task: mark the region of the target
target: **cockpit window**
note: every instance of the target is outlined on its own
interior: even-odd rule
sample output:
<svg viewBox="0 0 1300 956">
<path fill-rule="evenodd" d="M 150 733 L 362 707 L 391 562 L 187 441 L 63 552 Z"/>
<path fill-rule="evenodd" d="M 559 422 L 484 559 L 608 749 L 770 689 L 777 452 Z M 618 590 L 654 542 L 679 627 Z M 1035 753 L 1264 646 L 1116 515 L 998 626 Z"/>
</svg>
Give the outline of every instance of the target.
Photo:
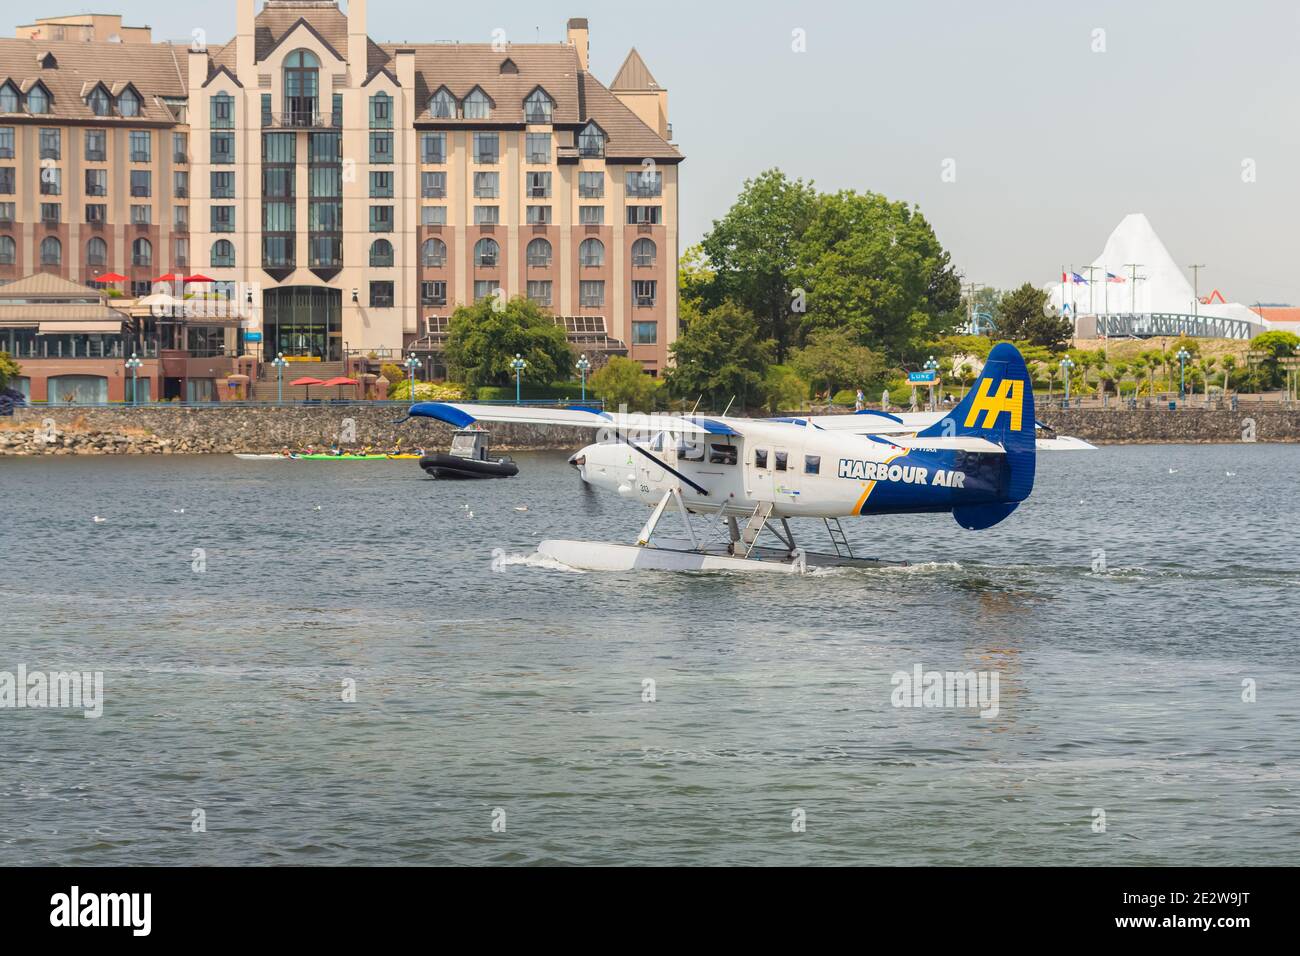
<svg viewBox="0 0 1300 956">
<path fill-rule="evenodd" d="M 775 464 L 775 470 L 780 471 L 786 471 L 788 462 L 788 452 L 779 450 L 774 452 Z"/>
<path fill-rule="evenodd" d="M 711 464 L 735 465 L 737 462 L 737 449 L 735 445 L 715 444 L 710 444 L 710 456 L 709 460 Z"/>
<path fill-rule="evenodd" d="M 677 457 L 679 461 L 700 462 L 704 461 L 705 443 L 697 440 L 681 437 L 677 447 Z"/>
<path fill-rule="evenodd" d="M 764 449 L 755 449 L 754 456 L 754 463 L 756 468 L 763 469 L 767 469 L 768 457 L 768 452 Z"/>
</svg>

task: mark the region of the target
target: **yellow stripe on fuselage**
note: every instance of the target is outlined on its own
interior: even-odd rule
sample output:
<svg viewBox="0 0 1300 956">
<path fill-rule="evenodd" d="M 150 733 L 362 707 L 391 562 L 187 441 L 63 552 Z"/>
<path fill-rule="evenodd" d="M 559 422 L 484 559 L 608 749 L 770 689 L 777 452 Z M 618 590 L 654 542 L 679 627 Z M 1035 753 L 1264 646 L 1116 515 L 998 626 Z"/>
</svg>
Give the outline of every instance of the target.
<svg viewBox="0 0 1300 956">
<path fill-rule="evenodd" d="M 873 479 L 865 484 L 864 489 L 853 508 L 852 514 L 861 514 L 862 509 L 865 505 L 877 482 Z M 906 454 L 908 450 L 904 449 L 888 458 L 883 463 L 887 465 Z"/>
</svg>

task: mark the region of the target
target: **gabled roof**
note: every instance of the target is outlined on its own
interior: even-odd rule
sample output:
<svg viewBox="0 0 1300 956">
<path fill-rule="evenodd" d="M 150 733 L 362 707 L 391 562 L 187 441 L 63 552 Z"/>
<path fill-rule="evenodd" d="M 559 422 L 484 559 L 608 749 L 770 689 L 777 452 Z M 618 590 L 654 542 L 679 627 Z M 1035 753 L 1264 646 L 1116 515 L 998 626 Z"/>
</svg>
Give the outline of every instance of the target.
<svg viewBox="0 0 1300 956">
<path fill-rule="evenodd" d="M 609 88 L 615 91 L 636 91 L 657 90 L 661 88 L 651 73 L 635 47 L 633 46 Z"/>
<path fill-rule="evenodd" d="M 0 300 L 16 298 L 86 298 L 101 297 L 94 289 L 49 273 L 35 273 L 0 287 Z"/>
<path fill-rule="evenodd" d="M 554 100 L 553 122 L 557 124 L 576 124 L 580 122 L 577 76 L 579 67 L 576 50 L 567 44 L 537 44 L 511 45 L 508 54 L 485 44 L 431 44 L 401 45 L 401 49 L 412 49 L 415 55 L 417 120 L 428 120 L 427 100 L 444 85 L 459 102 L 478 86 L 494 104 L 489 124 L 524 124 L 524 99 L 540 84 Z M 501 63 L 508 58 L 516 65 L 518 72 L 500 72 Z M 438 123 L 483 124 L 482 120 L 439 119 Z M 385 52 L 393 56 L 399 45 L 384 45 Z"/>
<path fill-rule="evenodd" d="M 337 60 L 346 61 L 347 57 L 346 30 L 346 18 L 344 18 L 344 32 L 343 43 L 341 47 L 332 42 L 326 37 L 305 17 L 299 17 L 294 23 L 263 51 L 263 43 L 257 42 L 262 35 L 260 31 L 255 32 L 255 40 L 257 52 L 256 59 L 258 63 L 265 60 L 301 26 L 319 41 Z"/>
<path fill-rule="evenodd" d="M 307 0 L 301 3 L 279 2 L 269 4 L 256 16 L 254 27 L 255 61 L 262 62 L 300 22 L 305 23 L 313 33 L 342 59 L 346 59 L 347 43 L 347 17 L 336 6 L 316 4 Z"/>
<path fill-rule="evenodd" d="M 674 160 L 683 158 L 680 151 L 666 141 L 629 109 L 607 88 L 588 73 L 583 72 L 580 79 L 586 117 L 595 120 L 607 134 L 606 158 L 641 160 L 647 158 Z"/>
</svg>

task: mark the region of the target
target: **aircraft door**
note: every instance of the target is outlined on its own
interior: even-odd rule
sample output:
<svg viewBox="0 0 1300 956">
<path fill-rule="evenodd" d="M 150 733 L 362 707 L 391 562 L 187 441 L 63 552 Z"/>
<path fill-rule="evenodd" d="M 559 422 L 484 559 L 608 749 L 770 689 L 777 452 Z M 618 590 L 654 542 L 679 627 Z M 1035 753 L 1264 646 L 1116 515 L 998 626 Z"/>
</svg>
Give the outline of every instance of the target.
<svg viewBox="0 0 1300 956">
<path fill-rule="evenodd" d="M 771 491 L 773 500 L 777 502 L 790 503 L 798 500 L 801 481 L 801 449 L 787 446 L 776 446 L 772 449 L 771 460 Z"/>
</svg>

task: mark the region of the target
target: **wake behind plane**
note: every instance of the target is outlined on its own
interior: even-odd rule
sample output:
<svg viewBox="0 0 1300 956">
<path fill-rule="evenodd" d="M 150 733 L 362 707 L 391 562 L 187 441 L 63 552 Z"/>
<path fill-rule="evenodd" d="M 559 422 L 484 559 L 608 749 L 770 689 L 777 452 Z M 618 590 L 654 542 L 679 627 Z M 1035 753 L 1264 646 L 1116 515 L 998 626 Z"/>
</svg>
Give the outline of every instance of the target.
<svg viewBox="0 0 1300 956">
<path fill-rule="evenodd" d="M 1033 489 L 1037 446 L 1032 384 L 1022 356 L 1012 344 L 995 345 L 979 378 L 964 399 L 948 412 L 899 416 L 873 410 L 847 415 L 760 419 L 721 416 L 616 414 L 592 409 L 551 409 L 428 402 L 412 404 L 408 416 L 432 418 L 463 429 L 481 421 L 590 427 L 597 438 L 569 459 L 587 484 L 653 508 L 633 545 L 554 539 L 539 544 L 538 554 L 582 570 L 754 570 L 788 572 L 821 566 L 874 566 L 881 562 L 854 556 L 840 519 L 884 514 L 949 512 L 962 527 L 972 530 L 989 528 L 1010 516 Z M 812 553 L 797 544 L 789 521 L 802 518 L 821 519 L 836 553 Z M 687 537 L 655 536 L 668 509 L 679 511 Z M 697 533 L 691 515 L 708 517 L 710 533 Z M 770 547 L 757 543 L 765 529 L 780 543 Z"/>
</svg>

